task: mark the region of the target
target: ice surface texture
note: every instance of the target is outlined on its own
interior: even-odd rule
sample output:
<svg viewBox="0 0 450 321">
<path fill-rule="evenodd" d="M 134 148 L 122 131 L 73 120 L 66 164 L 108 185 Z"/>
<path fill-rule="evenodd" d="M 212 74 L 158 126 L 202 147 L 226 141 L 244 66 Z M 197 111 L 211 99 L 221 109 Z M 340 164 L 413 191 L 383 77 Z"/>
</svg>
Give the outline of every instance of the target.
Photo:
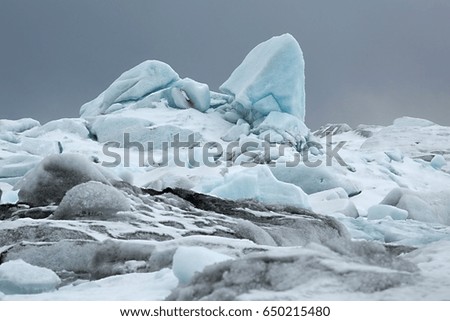
<svg viewBox="0 0 450 321">
<path fill-rule="evenodd" d="M 110 184 L 99 168 L 83 156 L 76 154 L 62 154 L 58 155 L 53 155 L 46 158 L 36 167 L 25 175 L 22 180 L 17 183 L 15 188 L 20 189 L 19 194 L 19 201 L 37 206 L 38 205 L 48 205 L 52 203 L 59 203 L 62 199 L 67 191 L 73 187 L 82 183 L 90 181 L 96 181 Z"/>
<path fill-rule="evenodd" d="M 123 108 L 123 104 L 125 103 L 139 100 L 152 93 L 166 88 L 179 79 L 178 74 L 168 65 L 162 62 L 153 60 L 148 60 L 140 64 L 125 72 L 117 79 L 102 93 L 94 100 L 85 104 L 81 108 L 80 113 L 82 117 L 86 117 L 109 113 L 114 110 Z"/>
<path fill-rule="evenodd" d="M 7 294 L 33 294 L 55 290 L 56 288 L 61 282 L 60 278 L 52 271 L 48 269 L 31 265 L 21 260 L 13 260 L 0 265 L 0 292 Z"/>
<path fill-rule="evenodd" d="M 209 194 L 228 199 L 236 200 L 251 199 L 257 200 L 267 204 L 278 205 L 288 204 L 302 208 L 309 209 L 310 207 L 307 196 L 302 189 L 294 185 L 278 181 L 271 172 L 267 166 L 257 166 L 256 167 L 238 170 L 226 174 L 223 182 L 207 191 Z"/>
<path fill-rule="evenodd" d="M 67 191 L 58 208 L 55 212 L 54 219 L 74 219 L 78 218 L 91 219 L 95 218 L 100 219 L 107 219 L 120 211 L 125 211 L 130 210 L 130 202 L 123 194 L 113 187 L 99 182 L 92 181 L 80 184 Z"/>
<path fill-rule="evenodd" d="M 262 116 L 268 115 L 272 111 L 284 112 L 293 115 L 303 122 L 305 117 L 305 88 L 304 63 L 302 50 L 296 40 L 289 34 L 285 34 L 280 36 L 274 37 L 258 45 L 246 56 L 244 60 L 233 72 L 227 81 L 222 84 L 220 89 L 224 92 L 234 96 L 234 102 L 246 110 L 252 110 L 258 113 Z"/>
<path fill-rule="evenodd" d="M 168 65 L 162 62 L 154 60 L 149 60 L 140 64 L 125 72 L 117 79 L 102 93 L 95 99 L 85 104 L 81 107 L 80 114 L 83 118 L 113 113 L 127 107 L 139 108 L 142 107 L 151 107 L 151 103 L 160 101 L 163 98 L 171 107 L 180 108 L 195 108 L 201 111 L 208 109 L 210 105 L 210 94 L 208 85 L 199 83 L 189 78 L 180 79 L 177 73 Z"/>
<path fill-rule="evenodd" d="M 308 300 L 378 300 L 450 299 L 449 167 L 449 128 L 424 120 L 403 117 L 387 127 L 362 125 L 353 130 L 346 124 L 328 124 L 312 135 L 304 123 L 304 81 L 302 52 L 290 35 L 270 39 L 253 50 L 223 86 L 225 93 L 210 92 L 208 86 L 187 78 L 181 79 L 166 63 L 148 61 L 126 72 L 97 98 L 82 107 L 82 119 L 60 119 L 41 125 L 35 120 L 0 120 L 0 182 L 1 198 L 0 211 L 0 271 L 18 260 L 27 261 L 9 274 L 7 294 L 1 299 L 36 300 L 122 299 L 151 300 L 176 299 Z M 11 294 L 34 292 L 22 272 L 33 275 L 36 267 L 51 269 L 61 278 L 61 285 L 45 281 L 45 294 Z M 182 141 L 194 133 L 194 142 L 180 149 L 181 165 L 164 145 L 179 133 Z M 339 154 L 346 163 L 340 166 L 335 158 L 328 167 L 326 150 L 340 146 Z M 303 162 L 292 164 L 299 150 L 313 162 L 323 162 L 317 168 Z M 205 146 L 211 152 L 209 165 L 197 157 Z M 121 160 L 105 153 L 105 143 L 118 142 L 111 149 Z M 135 144 L 125 144 L 124 132 Z M 165 166 L 162 157 L 166 150 L 169 154 Z M 101 167 L 113 159 L 118 160 L 111 166 Z M 194 154 L 198 163 L 187 161 Z"/>
</svg>

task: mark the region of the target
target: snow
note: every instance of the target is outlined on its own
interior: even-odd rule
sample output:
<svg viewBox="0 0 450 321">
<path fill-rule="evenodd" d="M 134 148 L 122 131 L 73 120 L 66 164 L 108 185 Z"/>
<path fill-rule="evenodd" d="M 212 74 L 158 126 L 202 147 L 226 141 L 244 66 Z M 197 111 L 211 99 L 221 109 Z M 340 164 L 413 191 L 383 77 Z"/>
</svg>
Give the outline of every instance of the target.
<svg viewBox="0 0 450 321">
<path fill-rule="evenodd" d="M 447 127 L 437 125 L 429 121 L 418 119 L 402 118 L 401 121 L 396 120 L 393 125 L 385 127 L 375 133 L 360 146 L 365 150 L 391 151 L 394 147 L 396 151 L 402 153 L 404 157 L 421 157 L 436 153 L 446 155 L 450 155 L 450 148 L 448 144 L 450 134 Z"/>
<path fill-rule="evenodd" d="M 171 269 L 164 269 L 151 273 L 132 273 L 108 277 L 103 279 L 90 282 L 88 281 L 82 281 L 77 284 L 72 284 L 61 287 L 56 291 L 34 295 L 21 295 L 7 296 L 5 300 L 28 300 L 51 301 L 78 301 L 80 300 L 91 301 L 162 301 L 170 294 L 171 290 L 177 286 L 178 280 L 173 274 Z"/>
<path fill-rule="evenodd" d="M 228 79 L 220 86 L 220 90 L 235 97 L 233 102 L 246 110 L 253 110 L 263 116 L 267 115 L 272 111 L 284 112 L 293 115 L 303 122 L 305 117 L 305 112 L 304 65 L 303 54 L 299 45 L 292 35 L 288 34 L 283 35 L 272 38 L 258 45 L 248 54 L 240 65 L 236 68 Z"/>
<path fill-rule="evenodd" d="M 16 294 L 33 294 L 55 290 L 62 280 L 52 271 L 48 269 L 34 266 L 27 263 L 21 260 L 16 260 L 14 261 L 9 261 L 0 265 L 0 291 L 7 295 Z"/>
<path fill-rule="evenodd" d="M 207 266 L 224 261 L 230 260 L 232 258 L 226 255 L 212 251 L 206 248 L 200 247 L 192 247 L 180 246 L 176 251 L 173 258 L 173 267 L 172 267 L 174 275 L 178 278 L 180 284 L 187 284 L 191 281 L 194 276 L 196 272 L 200 272 Z"/>
</svg>

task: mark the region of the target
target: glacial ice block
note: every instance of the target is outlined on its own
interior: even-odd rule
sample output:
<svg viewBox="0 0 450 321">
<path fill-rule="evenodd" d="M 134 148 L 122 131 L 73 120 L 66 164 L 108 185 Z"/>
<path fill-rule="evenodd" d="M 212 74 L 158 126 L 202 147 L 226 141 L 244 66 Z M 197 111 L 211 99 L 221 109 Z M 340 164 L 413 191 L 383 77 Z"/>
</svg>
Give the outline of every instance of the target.
<svg viewBox="0 0 450 321">
<path fill-rule="evenodd" d="M 247 55 L 243 61 L 233 72 L 227 81 L 221 85 L 220 90 L 225 93 L 234 96 L 234 102 L 239 104 L 245 109 L 251 109 L 259 113 L 264 116 L 273 111 L 281 111 L 295 116 L 304 122 L 305 114 L 305 82 L 303 53 L 299 45 L 293 36 L 289 34 L 284 34 L 280 36 L 274 37 L 258 45 Z"/>
<path fill-rule="evenodd" d="M 13 261 L 9 261 L 0 265 L 0 291 L 6 294 L 33 294 L 51 291 L 55 290 L 56 288 L 61 282 L 60 278 L 51 270 L 44 268 L 31 265 L 21 260 L 15 260 Z"/>
<path fill-rule="evenodd" d="M 150 94 L 166 88 L 180 79 L 178 75 L 168 64 L 155 60 L 147 60 L 125 72 L 117 79 L 102 93 L 95 99 L 85 104 L 81 107 L 80 114 L 83 117 L 95 116 L 111 112 L 123 108 L 124 103 L 141 100 L 146 96 Z"/>
</svg>

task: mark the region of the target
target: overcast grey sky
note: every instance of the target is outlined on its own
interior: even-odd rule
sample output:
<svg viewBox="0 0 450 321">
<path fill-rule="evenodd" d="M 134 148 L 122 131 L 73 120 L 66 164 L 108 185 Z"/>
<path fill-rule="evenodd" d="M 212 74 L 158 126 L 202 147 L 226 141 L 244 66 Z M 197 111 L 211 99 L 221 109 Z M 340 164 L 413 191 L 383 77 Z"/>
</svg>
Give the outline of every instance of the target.
<svg viewBox="0 0 450 321">
<path fill-rule="evenodd" d="M 157 59 L 168 63 L 183 77 L 189 77 L 208 84 L 215 91 L 255 45 L 273 36 L 288 32 L 298 40 L 304 52 L 306 64 L 307 125 L 312 129 L 329 122 L 346 122 L 353 126 L 361 123 L 372 124 L 391 124 L 393 119 L 403 115 L 427 118 L 443 125 L 450 125 L 450 0 L 272 0 L 189 0 L 121 0 L 84 0 L 72 1 L 50 0 L 0 0 L 0 118 L 15 119 L 30 116 L 43 122 L 61 117 L 77 117 L 81 105 L 94 98 L 124 71 L 147 59 Z"/>
</svg>

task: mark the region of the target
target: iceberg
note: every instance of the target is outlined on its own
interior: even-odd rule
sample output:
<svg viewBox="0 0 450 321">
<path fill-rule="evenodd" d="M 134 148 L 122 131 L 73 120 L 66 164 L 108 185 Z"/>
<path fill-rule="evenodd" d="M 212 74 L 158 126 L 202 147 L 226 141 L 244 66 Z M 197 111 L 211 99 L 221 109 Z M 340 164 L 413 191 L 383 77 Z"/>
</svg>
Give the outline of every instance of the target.
<svg viewBox="0 0 450 321">
<path fill-rule="evenodd" d="M 262 165 L 251 168 L 245 168 L 242 170 L 231 171 L 225 175 L 223 182 L 209 191 L 209 194 L 228 199 L 235 200 L 254 199 L 266 204 L 277 205 L 287 204 L 291 206 L 307 209 L 311 209 L 307 196 L 301 188 L 292 184 L 281 182 L 276 179 L 267 166 Z"/>
<path fill-rule="evenodd" d="M 33 294 L 51 291 L 55 290 L 56 288 L 61 282 L 60 278 L 51 270 L 44 268 L 31 265 L 21 260 L 15 260 L 13 261 L 9 261 L 0 265 L 0 291 L 6 294 Z"/>
<path fill-rule="evenodd" d="M 85 104 L 81 107 L 80 114 L 83 118 L 109 113 L 112 111 L 122 109 L 126 103 L 139 100 L 148 95 L 168 87 L 175 82 L 180 79 L 177 73 L 168 65 L 162 62 L 154 60 L 147 60 L 125 72 L 117 79 L 102 93 L 94 100 Z"/>
<path fill-rule="evenodd" d="M 236 68 L 228 79 L 220 87 L 221 91 L 234 97 L 234 105 L 244 111 L 257 113 L 257 115 L 252 115 L 254 119 L 267 115 L 273 111 L 288 113 L 304 122 L 305 116 L 305 87 L 304 62 L 302 50 L 293 36 L 288 33 L 272 38 L 258 45 L 247 55 L 242 63 Z"/>
<path fill-rule="evenodd" d="M 186 109 L 193 108 L 203 112 L 207 110 L 210 106 L 210 93 L 208 85 L 197 82 L 189 78 L 180 79 L 179 75 L 167 64 L 156 60 L 148 60 L 125 72 L 117 79 L 102 93 L 98 97 L 82 106 L 80 110 L 81 117 L 86 118 L 117 112 L 125 108 L 151 108 L 154 103 L 165 101 L 170 107 Z"/>
</svg>

